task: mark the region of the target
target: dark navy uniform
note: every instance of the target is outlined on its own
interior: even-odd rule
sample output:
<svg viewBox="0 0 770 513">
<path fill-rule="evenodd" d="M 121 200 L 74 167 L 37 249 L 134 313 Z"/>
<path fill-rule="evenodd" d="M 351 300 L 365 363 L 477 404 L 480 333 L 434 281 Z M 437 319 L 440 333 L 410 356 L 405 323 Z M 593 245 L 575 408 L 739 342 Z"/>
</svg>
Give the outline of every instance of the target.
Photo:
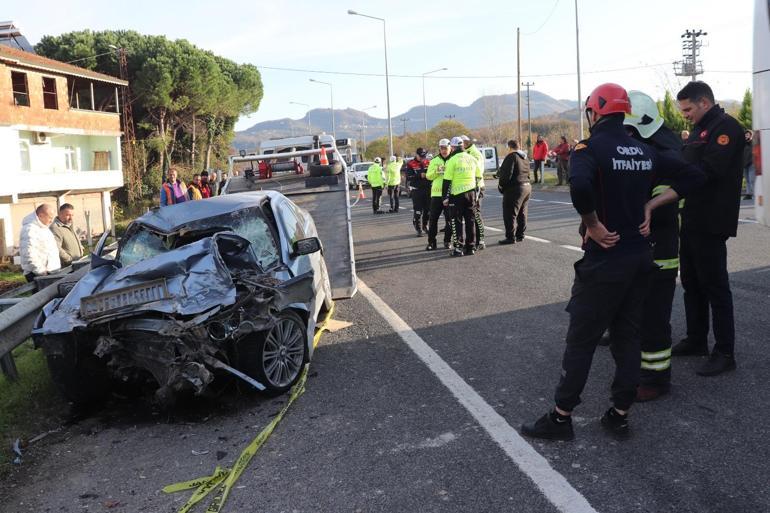
<svg viewBox="0 0 770 513">
<path fill-rule="evenodd" d="M 702 183 L 705 177 L 694 167 L 660 154 L 651 147 L 628 136 L 622 126 L 623 116 L 617 114 L 601 118 L 591 129 L 591 137 L 577 144 L 570 160 L 570 189 L 573 205 L 581 216 L 595 212 L 602 224 L 611 232 L 616 232 L 621 236 L 615 247 L 604 249 L 589 238 L 583 245 L 584 257 L 574 264 L 575 278 L 567 310 L 570 315 L 561 379 L 555 393 L 556 407 L 571 412 L 580 402 L 580 396 L 587 378 L 596 346 L 605 330 L 611 329 L 611 350 L 616 363 L 615 379 L 612 384 L 612 397 L 615 408 L 626 411 L 634 401 L 640 373 L 640 325 L 651 272 L 655 269 L 650 243 L 639 232 L 639 226 L 644 220 L 644 208 L 657 176 L 672 178 L 671 186 L 681 197 Z"/>
<path fill-rule="evenodd" d="M 706 184 L 686 199 L 682 213 L 681 250 L 681 274 L 687 322 L 687 338 L 690 343 L 706 348 L 709 328 L 709 305 L 713 318 L 714 337 L 716 341 L 715 349 L 725 355 L 733 355 L 735 334 L 732 297 L 726 265 L 726 239 L 736 236 L 737 230 L 742 180 L 742 156 L 745 143 L 743 130 L 737 121 L 725 113 L 717 104 L 709 110 L 692 130 L 683 150 L 685 160 L 698 166 L 707 176 Z"/>
<path fill-rule="evenodd" d="M 418 234 L 428 231 L 431 187 L 431 181 L 424 176 L 427 172 L 429 162 L 423 158 L 415 157 L 404 164 L 404 169 L 408 186 L 412 187 L 413 217 L 413 224 L 415 229 Z"/>
</svg>

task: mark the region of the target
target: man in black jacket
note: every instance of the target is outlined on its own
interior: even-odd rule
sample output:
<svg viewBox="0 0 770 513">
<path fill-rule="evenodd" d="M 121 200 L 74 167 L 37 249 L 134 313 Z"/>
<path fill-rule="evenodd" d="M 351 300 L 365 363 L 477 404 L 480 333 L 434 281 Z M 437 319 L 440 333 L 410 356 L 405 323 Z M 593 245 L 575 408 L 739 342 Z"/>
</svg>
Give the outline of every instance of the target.
<svg viewBox="0 0 770 513">
<path fill-rule="evenodd" d="M 570 191 L 573 205 L 581 217 L 585 256 L 574 265 L 575 275 L 571 297 L 566 309 L 570 315 L 560 381 L 556 389 L 554 409 L 536 421 L 522 426 L 522 434 L 532 437 L 567 441 L 574 437 L 570 414 L 578 404 L 590 370 L 594 353 L 602 334 L 609 328 L 611 332 L 611 351 L 616 364 L 615 376 L 611 386 L 612 405 L 601 418 L 601 425 L 612 435 L 625 436 L 629 431 L 627 414 L 636 397 L 640 371 L 640 326 L 650 275 L 655 266 L 648 239 L 651 210 L 676 200 L 704 182 L 705 178 L 698 169 L 660 154 L 651 147 L 628 136 L 623 127 L 624 114 L 632 112 L 627 92 L 620 85 L 608 83 L 595 88 L 586 102 L 586 112 L 592 136 L 577 145 L 570 161 Z M 672 187 L 649 200 L 653 182 L 657 175 L 672 178 Z"/>
<path fill-rule="evenodd" d="M 528 163 L 526 159 L 526 153 L 520 150 L 517 140 L 509 140 L 507 144 L 509 151 L 502 163 L 498 175 L 499 179 L 498 190 L 503 194 L 502 208 L 505 231 L 505 238 L 499 241 L 499 244 L 512 244 L 523 241 L 526 228 L 527 218 L 528 202 L 531 195 L 531 188 Z"/>
<path fill-rule="evenodd" d="M 685 118 L 695 124 L 683 148 L 684 159 L 701 169 L 707 177 L 706 183 L 686 199 L 682 214 L 682 227 L 680 240 L 681 280 L 683 287 L 688 336 L 671 349 L 674 356 L 708 355 L 709 306 L 712 314 L 714 336 L 716 343 L 707 361 L 695 372 L 702 376 L 714 376 L 735 368 L 734 347 L 735 335 L 733 305 L 727 269 L 726 240 L 737 235 L 742 179 L 743 151 L 745 142 L 742 126 L 716 103 L 711 88 L 704 82 L 694 81 L 687 84 L 677 95 L 679 106 Z"/>
</svg>

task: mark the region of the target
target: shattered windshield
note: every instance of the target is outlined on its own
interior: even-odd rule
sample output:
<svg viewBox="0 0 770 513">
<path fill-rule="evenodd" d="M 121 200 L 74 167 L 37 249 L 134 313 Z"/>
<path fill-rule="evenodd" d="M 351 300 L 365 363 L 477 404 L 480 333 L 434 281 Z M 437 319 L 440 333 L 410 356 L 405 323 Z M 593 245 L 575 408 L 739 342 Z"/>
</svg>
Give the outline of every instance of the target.
<svg viewBox="0 0 770 513">
<path fill-rule="evenodd" d="M 266 270 L 279 262 L 279 251 L 269 226 L 258 209 L 245 209 L 234 212 L 197 221 L 185 226 L 177 232 L 170 234 L 157 233 L 144 226 L 129 231 L 123 239 L 118 259 L 123 266 L 128 266 L 223 231 L 231 231 L 248 240 L 261 268 Z"/>
</svg>

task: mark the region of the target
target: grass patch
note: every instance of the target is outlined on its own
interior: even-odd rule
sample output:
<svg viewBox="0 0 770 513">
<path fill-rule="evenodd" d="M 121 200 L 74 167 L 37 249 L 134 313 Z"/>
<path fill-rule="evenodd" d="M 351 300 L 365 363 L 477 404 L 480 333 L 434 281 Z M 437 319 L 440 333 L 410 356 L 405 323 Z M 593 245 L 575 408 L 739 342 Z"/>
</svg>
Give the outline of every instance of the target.
<svg viewBox="0 0 770 513">
<path fill-rule="evenodd" d="M 11 461 L 9 448 L 16 438 L 29 439 L 60 424 L 61 415 L 66 411 L 66 405 L 53 386 L 42 351 L 34 349 L 31 341 L 27 341 L 14 350 L 13 353 L 19 375 L 19 381 L 10 381 L 0 373 L 0 456 L 0 467 Z"/>
<path fill-rule="evenodd" d="M 26 281 L 22 273 L 21 272 L 7 271 L 0 271 L 0 282 L 12 282 L 25 283 Z"/>
</svg>

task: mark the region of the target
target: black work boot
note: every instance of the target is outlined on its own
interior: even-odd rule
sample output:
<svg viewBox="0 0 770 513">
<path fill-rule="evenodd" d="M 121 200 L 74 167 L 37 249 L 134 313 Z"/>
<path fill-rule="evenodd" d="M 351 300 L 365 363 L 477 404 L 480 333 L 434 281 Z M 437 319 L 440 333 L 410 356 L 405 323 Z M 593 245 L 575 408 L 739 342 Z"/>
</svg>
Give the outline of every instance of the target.
<svg viewBox="0 0 770 513">
<path fill-rule="evenodd" d="M 430 241 L 426 247 L 426 251 L 432 251 L 437 249 L 437 246 L 435 241 L 431 242 Z"/>
<path fill-rule="evenodd" d="M 672 356 L 705 356 L 709 355 L 707 342 L 705 341 L 699 342 L 687 338 L 683 339 L 672 347 Z"/>
<path fill-rule="evenodd" d="M 498 241 L 498 244 L 502 245 L 506 245 L 515 244 L 515 239 L 511 238 L 505 238 Z"/>
<path fill-rule="evenodd" d="M 456 247 L 455 247 L 451 250 L 450 255 L 450 256 L 455 257 L 460 257 L 464 255 L 462 248 Z"/>
<path fill-rule="evenodd" d="M 574 439 L 574 433 L 571 416 L 561 416 L 554 410 L 545 414 L 534 422 L 521 425 L 521 430 L 522 434 L 529 437 L 551 440 L 559 440 L 568 441 Z"/>
<path fill-rule="evenodd" d="M 715 349 L 704 364 L 696 370 L 696 374 L 700 376 L 709 377 L 716 376 L 725 372 L 733 370 L 736 368 L 736 363 L 733 355 L 726 355 L 720 352 Z"/>
<path fill-rule="evenodd" d="M 614 407 L 610 407 L 601 418 L 600 422 L 604 430 L 616 437 L 621 438 L 626 438 L 630 436 L 630 431 L 628 421 L 628 414 L 623 415 L 618 412 Z"/>
</svg>

